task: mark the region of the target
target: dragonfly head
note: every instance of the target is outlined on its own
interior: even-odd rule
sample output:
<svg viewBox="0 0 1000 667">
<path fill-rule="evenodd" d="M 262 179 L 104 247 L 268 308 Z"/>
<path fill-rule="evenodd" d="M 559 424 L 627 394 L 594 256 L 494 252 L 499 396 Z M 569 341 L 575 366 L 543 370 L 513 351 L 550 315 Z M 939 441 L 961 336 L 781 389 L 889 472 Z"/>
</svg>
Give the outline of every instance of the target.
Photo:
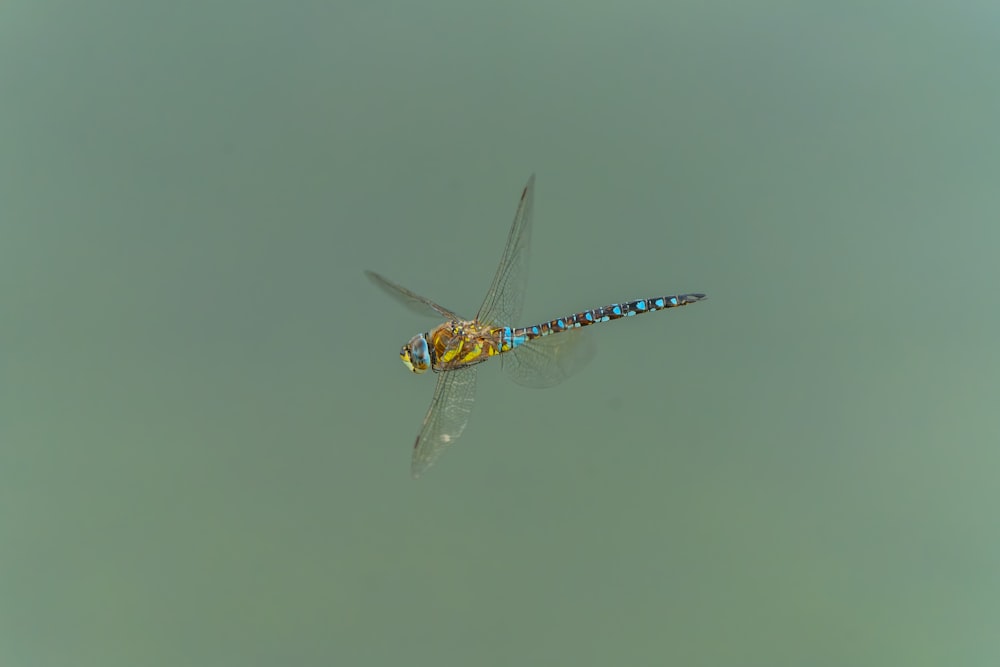
<svg viewBox="0 0 1000 667">
<path fill-rule="evenodd" d="M 418 334 L 402 347 L 400 352 L 400 356 L 405 366 L 414 373 L 423 373 L 431 367 L 431 358 L 428 343 L 426 338 L 426 334 Z"/>
</svg>

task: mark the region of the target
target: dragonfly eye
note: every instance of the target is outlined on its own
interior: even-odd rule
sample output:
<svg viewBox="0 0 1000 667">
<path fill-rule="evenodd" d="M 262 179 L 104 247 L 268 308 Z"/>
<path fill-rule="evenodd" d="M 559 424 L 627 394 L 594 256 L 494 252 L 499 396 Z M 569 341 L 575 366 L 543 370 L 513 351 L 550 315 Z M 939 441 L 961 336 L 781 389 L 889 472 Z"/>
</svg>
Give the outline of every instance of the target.
<svg viewBox="0 0 1000 667">
<path fill-rule="evenodd" d="M 400 356 L 404 364 L 414 373 L 420 373 L 424 372 L 430 368 L 431 364 L 429 349 L 425 336 L 421 333 L 411 339 L 401 350 Z"/>
</svg>

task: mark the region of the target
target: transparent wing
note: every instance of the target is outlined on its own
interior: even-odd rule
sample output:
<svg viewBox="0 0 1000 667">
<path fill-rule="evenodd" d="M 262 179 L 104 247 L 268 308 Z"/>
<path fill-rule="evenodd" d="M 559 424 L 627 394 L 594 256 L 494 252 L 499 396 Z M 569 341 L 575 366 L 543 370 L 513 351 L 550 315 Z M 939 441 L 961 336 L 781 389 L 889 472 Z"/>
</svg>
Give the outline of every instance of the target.
<svg viewBox="0 0 1000 667">
<path fill-rule="evenodd" d="M 467 423 L 473 407 L 476 383 L 476 367 L 468 367 L 439 373 L 437 382 L 431 403 L 414 446 L 411 468 L 411 473 L 414 478 L 419 477 L 443 453 L 445 449 L 460 437 Z"/>
<path fill-rule="evenodd" d="M 520 318 L 525 288 L 532 221 L 532 212 L 535 176 L 532 175 L 525 186 L 514 218 L 500 263 L 492 283 L 476 318 L 479 322 L 502 325 L 514 325 Z"/>
<path fill-rule="evenodd" d="M 426 298 L 419 295 L 395 283 L 375 272 L 366 270 L 365 275 L 388 295 L 415 313 L 426 316 L 434 316 L 441 315 L 448 319 L 459 320 L 463 319 L 451 311 Z"/>
<path fill-rule="evenodd" d="M 500 356 L 503 370 L 512 380 L 521 385 L 536 388 L 550 387 L 560 383 L 582 369 L 596 355 L 596 346 L 593 338 L 588 332 L 571 330 L 539 338 Z"/>
</svg>

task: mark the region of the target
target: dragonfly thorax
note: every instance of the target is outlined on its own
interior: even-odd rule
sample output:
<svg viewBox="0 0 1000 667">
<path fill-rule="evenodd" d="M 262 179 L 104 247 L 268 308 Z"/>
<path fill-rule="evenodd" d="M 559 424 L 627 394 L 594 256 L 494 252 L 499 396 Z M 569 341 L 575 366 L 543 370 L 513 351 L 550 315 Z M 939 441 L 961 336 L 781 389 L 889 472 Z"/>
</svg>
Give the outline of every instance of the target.
<svg viewBox="0 0 1000 667">
<path fill-rule="evenodd" d="M 426 333 L 415 336 L 403 346 L 400 352 L 401 359 L 406 367 L 414 373 L 423 373 L 431 367 L 432 362 Z"/>
</svg>

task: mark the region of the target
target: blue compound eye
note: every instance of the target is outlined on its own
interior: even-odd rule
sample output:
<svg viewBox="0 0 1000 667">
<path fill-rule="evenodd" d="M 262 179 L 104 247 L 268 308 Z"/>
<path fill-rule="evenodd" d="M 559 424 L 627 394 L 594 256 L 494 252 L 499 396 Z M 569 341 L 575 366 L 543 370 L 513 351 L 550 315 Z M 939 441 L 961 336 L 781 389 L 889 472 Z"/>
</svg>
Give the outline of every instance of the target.
<svg viewBox="0 0 1000 667">
<path fill-rule="evenodd" d="M 428 344 L 424 335 L 420 334 L 411 339 L 401 350 L 400 355 L 403 362 L 410 370 L 416 373 L 422 373 L 430 368 L 431 362 Z"/>
</svg>

